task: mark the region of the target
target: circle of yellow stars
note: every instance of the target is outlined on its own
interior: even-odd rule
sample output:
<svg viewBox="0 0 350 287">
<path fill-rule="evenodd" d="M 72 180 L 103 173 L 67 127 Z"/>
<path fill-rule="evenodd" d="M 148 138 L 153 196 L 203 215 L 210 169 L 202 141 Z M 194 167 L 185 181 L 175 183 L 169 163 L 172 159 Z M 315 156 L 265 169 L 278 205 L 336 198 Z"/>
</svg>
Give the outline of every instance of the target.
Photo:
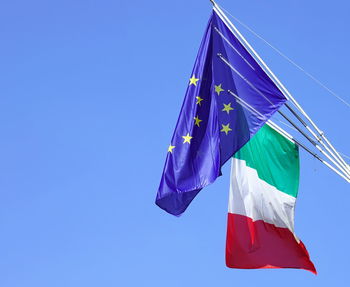
<svg viewBox="0 0 350 287">
<path fill-rule="evenodd" d="M 225 124 L 227 125 L 221 124 L 222 128 L 219 132 L 223 132 L 227 135 L 232 130 L 230 127 L 230 123 Z M 222 112 L 226 112 L 228 114 L 235 108 L 231 107 L 231 102 L 227 104 L 223 103 L 224 109 L 223 107 Z M 193 85 L 197 87 L 197 83 L 200 79 L 195 77 L 194 73 L 191 78 L 189 80 L 189 86 Z M 214 85 L 214 89 L 216 94 L 219 96 L 221 92 L 226 91 L 222 88 L 222 84 L 218 84 L 220 85 Z M 182 136 L 184 145 L 186 143 L 191 144 L 191 140 L 193 137 L 188 133 L 184 136 Z M 200 127 L 200 123 L 204 120 L 201 120 L 197 114 L 195 118 L 194 116 L 194 121 L 195 121 L 194 125 Z M 202 102 L 204 99 L 198 96 L 196 96 L 196 105 L 197 105 L 201 106 Z M 168 152 L 172 153 L 176 146 L 170 145 L 169 144 L 168 151 Z"/>
</svg>

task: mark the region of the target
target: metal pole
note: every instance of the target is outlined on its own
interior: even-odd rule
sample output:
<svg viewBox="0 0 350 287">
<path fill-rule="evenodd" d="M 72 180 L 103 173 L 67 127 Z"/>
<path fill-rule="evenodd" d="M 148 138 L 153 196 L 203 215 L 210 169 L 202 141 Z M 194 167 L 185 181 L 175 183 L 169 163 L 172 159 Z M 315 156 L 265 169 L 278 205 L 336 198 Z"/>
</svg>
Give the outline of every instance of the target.
<svg viewBox="0 0 350 287">
<path fill-rule="evenodd" d="M 318 144 L 314 141 L 303 131 L 287 116 L 282 112 L 280 111 L 278 111 L 281 116 L 283 117 L 295 128 L 311 143 L 323 154 L 340 170 L 346 175 L 350 178 L 350 176 L 346 169 L 339 165 L 337 161 L 336 161 L 330 156 L 325 152 L 323 150 Z"/>
<path fill-rule="evenodd" d="M 296 140 L 284 130 L 271 120 L 269 120 L 265 123 L 275 129 L 278 133 L 279 132 L 288 139 L 302 148 L 321 162 L 348 182 L 350 183 L 350 177 L 349 177 L 338 170 L 333 166 L 326 161 L 321 158 L 316 154 L 314 153 L 303 144 L 299 142 Z M 228 90 L 228 92 L 236 98 L 238 104 L 239 104 L 244 108 L 251 112 L 257 116 L 263 117 L 267 118 L 243 100 L 239 98 L 232 91 Z"/>
<path fill-rule="evenodd" d="M 313 140 L 298 126 L 287 116 L 282 112 L 278 111 L 284 118 L 312 144 L 336 166 L 346 177 L 350 179 L 350 176 L 347 171 L 341 166 L 331 157 Z M 266 117 L 249 104 L 242 99 L 240 98 L 230 90 L 228 90 L 228 93 L 235 97 L 236 101 L 244 107 L 249 110 L 256 115 L 260 116 L 261 117 L 266 118 Z M 223 61 L 226 65 L 232 68 L 232 65 L 220 55 L 218 55 Z"/>
<path fill-rule="evenodd" d="M 332 152 L 332 156 L 347 170 L 347 174 L 350 174 L 350 167 L 340 155 L 329 141 L 324 134 L 316 125 L 306 113 L 299 104 L 279 80 L 253 48 L 247 41 L 234 25 L 227 17 L 218 5 L 214 1 L 210 0 L 213 4 L 214 10 L 218 15 L 226 24 L 233 34 L 238 36 L 239 39 L 243 42 L 242 44 L 249 50 L 250 50 L 258 61 L 258 63 L 263 70 L 268 74 L 269 74 L 271 78 L 280 89 L 287 99 L 292 101 L 292 102 L 312 125 L 318 133 L 321 136 L 319 137 L 316 136 L 314 132 L 308 127 L 307 128 L 320 143 L 323 146 L 329 151 L 328 147 L 324 144 L 320 137 L 321 137 L 323 138 L 331 149 L 335 152 L 335 157 Z M 229 26 L 234 30 L 232 31 Z"/>
</svg>

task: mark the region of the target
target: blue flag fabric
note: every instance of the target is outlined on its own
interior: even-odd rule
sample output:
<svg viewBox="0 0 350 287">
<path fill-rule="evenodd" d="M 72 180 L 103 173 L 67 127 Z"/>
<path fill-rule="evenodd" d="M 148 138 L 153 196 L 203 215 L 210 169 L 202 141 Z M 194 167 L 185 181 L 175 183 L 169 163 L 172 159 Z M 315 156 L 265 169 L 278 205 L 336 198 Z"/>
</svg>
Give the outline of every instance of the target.
<svg viewBox="0 0 350 287">
<path fill-rule="evenodd" d="M 164 169 L 156 199 L 156 204 L 167 212 L 177 216 L 183 213 L 191 202 L 201 189 L 215 181 L 217 177 L 221 175 L 221 166 L 253 136 L 280 107 L 287 100 L 277 87 L 243 46 L 217 14 L 213 11 L 201 43 L 178 120 L 168 151 Z"/>
</svg>

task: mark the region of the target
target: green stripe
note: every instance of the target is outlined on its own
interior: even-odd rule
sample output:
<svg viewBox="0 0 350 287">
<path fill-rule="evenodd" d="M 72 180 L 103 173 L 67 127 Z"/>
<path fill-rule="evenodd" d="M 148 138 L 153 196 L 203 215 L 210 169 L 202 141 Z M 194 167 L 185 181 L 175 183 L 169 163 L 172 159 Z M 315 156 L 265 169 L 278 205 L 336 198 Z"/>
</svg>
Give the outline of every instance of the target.
<svg viewBox="0 0 350 287">
<path fill-rule="evenodd" d="M 251 167 L 257 171 L 259 178 L 274 186 L 279 190 L 292 196 L 297 197 L 299 181 L 299 174 L 300 170 L 299 161 L 299 155 L 298 146 L 267 125 L 264 125 L 251 140 L 240 149 L 233 157 L 246 161 L 247 166 Z"/>
</svg>

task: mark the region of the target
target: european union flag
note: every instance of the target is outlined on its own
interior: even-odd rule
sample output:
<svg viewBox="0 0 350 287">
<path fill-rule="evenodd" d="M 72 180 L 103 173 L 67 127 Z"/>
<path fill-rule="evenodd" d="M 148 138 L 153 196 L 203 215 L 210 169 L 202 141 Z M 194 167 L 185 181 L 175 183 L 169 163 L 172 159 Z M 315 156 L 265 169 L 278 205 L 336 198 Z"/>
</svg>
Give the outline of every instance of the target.
<svg viewBox="0 0 350 287">
<path fill-rule="evenodd" d="M 200 47 L 188 85 L 184 101 L 174 133 L 169 147 L 164 169 L 156 199 L 156 204 L 163 209 L 172 214 L 179 215 L 184 212 L 190 203 L 202 188 L 214 182 L 221 173 L 221 166 L 253 136 L 280 107 L 287 100 L 281 92 L 217 14 L 213 11 Z"/>
</svg>

